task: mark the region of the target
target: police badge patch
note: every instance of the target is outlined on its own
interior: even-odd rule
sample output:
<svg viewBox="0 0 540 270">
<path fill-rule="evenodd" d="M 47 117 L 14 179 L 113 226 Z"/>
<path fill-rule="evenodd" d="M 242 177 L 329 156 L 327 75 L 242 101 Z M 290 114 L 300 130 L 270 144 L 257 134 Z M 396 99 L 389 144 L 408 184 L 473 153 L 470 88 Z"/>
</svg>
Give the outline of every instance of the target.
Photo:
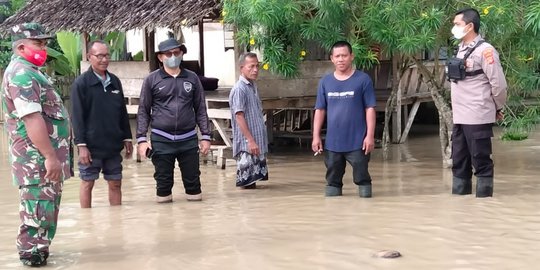
<svg viewBox="0 0 540 270">
<path fill-rule="evenodd" d="M 188 82 L 184 82 L 183 84 L 184 86 L 184 90 L 189 93 L 192 89 L 192 83 Z"/>
</svg>

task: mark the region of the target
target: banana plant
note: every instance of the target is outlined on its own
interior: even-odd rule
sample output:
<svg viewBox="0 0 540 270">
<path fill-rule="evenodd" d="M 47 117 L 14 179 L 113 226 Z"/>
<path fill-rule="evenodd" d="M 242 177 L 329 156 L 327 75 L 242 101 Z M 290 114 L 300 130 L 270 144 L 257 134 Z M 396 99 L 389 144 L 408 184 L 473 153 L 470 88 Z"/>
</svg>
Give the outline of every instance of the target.
<svg viewBox="0 0 540 270">
<path fill-rule="evenodd" d="M 48 47 L 47 50 L 47 68 L 49 73 L 61 76 L 65 76 L 72 75 L 73 71 L 72 66 L 69 61 L 63 53 L 56 50 Z"/>
<path fill-rule="evenodd" d="M 90 35 L 90 40 L 102 40 L 109 45 L 109 52 L 111 56 L 110 60 L 115 61 L 123 61 L 125 56 L 125 52 L 126 36 L 125 32 L 110 32 L 105 34 L 94 34 Z"/>
<path fill-rule="evenodd" d="M 58 43 L 63 52 L 64 55 L 67 59 L 71 67 L 71 74 L 74 75 L 79 74 L 80 68 L 80 63 L 82 59 L 82 55 L 80 34 L 71 32 L 62 31 L 56 34 Z"/>
<path fill-rule="evenodd" d="M 124 59 L 125 46 L 126 36 L 124 32 L 112 32 L 108 33 L 104 40 L 109 46 L 111 56 L 111 60 L 115 61 L 119 61 L 124 60 L 123 57 Z"/>
</svg>

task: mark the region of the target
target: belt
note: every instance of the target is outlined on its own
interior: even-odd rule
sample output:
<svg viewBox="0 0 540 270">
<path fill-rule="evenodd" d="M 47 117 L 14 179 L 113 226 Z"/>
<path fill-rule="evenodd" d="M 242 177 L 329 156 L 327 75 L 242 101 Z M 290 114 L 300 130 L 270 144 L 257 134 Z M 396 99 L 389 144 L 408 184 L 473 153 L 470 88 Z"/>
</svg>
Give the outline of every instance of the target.
<svg viewBox="0 0 540 270">
<path fill-rule="evenodd" d="M 180 135 L 174 135 L 158 129 L 151 129 L 151 132 L 155 134 L 159 135 L 173 141 L 182 140 L 189 138 L 196 135 L 198 131 L 194 130 Z"/>
</svg>

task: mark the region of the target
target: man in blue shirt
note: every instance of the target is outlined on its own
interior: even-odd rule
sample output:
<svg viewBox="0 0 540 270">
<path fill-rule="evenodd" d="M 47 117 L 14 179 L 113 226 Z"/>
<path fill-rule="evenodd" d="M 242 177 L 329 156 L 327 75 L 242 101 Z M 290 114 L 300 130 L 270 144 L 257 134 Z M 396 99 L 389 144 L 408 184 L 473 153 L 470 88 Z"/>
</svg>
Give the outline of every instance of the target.
<svg viewBox="0 0 540 270">
<path fill-rule="evenodd" d="M 321 130 L 326 117 L 327 121 L 327 128 L 325 144 L 325 164 L 327 169 L 326 176 L 327 183 L 325 196 L 342 196 L 343 177 L 347 160 L 353 169 L 353 182 L 359 186 L 359 196 L 367 198 L 372 196 L 371 178 L 368 171 L 368 164 L 371 152 L 374 148 L 374 136 L 376 116 L 375 108 L 376 102 L 372 81 L 366 73 L 354 69 L 352 65 L 354 58 L 351 45 L 345 41 L 338 41 L 332 46 L 331 59 L 335 67 L 335 72 L 326 75 L 320 80 L 315 108 L 315 115 L 314 119 L 312 149 L 317 154 L 322 153 L 323 147 L 321 136 Z"/>
</svg>

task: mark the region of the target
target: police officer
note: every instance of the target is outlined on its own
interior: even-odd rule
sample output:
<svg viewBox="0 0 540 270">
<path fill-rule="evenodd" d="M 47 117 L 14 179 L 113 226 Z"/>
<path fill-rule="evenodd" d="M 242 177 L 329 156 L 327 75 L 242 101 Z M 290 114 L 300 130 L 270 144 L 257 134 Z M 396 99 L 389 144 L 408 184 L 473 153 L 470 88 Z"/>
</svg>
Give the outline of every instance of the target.
<svg viewBox="0 0 540 270">
<path fill-rule="evenodd" d="M 58 214 L 63 182 L 71 176 L 69 160 L 70 129 L 67 111 L 64 106 L 60 97 L 55 90 L 49 77 L 40 71 L 40 67 L 44 65 L 47 57 L 46 45 L 47 41 L 51 36 L 45 34 L 41 26 L 35 23 L 26 23 L 12 27 L 13 55 L 4 75 L 2 87 L 2 102 L 7 111 L 6 127 L 8 134 L 14 183 L 19 187 L 20 199 L 20 216 L 21 222 L 16 243 L 21 261 L 24 265 L 35 266 L 45 265 L 49 252 L 49 246 L 56 232 Z"/>
<path fill-rule="evenodd" d="M 452 33 L 456 39 L 461 40 L 456 57 L 463 59 L 467 52 L 471 53 L 464 62 L 464 68 L 466 72 L 464 78 L 451 78 L 451 97 L 453 112 L 453 120 L 454 124 L 452 136 L 452 162 L 453 180 L 452 193 L 461 195 L 472 194 L 472 167 L 477 178 L 476 197 L 491 197 L 493 192 L 493 179 L 494 175 L 493 162 L 491 158 L 492 150 L 491 138 L 493 135 L 492 124 L 503 118 L 502 110 L 506 101 L 507 91 L 507 85 L 497 52 L 493 46 L 484 41 L 479 34 L 480 18 L 478 11 L 471 9 L 464 9 L 456 13 L 453 23 Z"/>
</svg>

